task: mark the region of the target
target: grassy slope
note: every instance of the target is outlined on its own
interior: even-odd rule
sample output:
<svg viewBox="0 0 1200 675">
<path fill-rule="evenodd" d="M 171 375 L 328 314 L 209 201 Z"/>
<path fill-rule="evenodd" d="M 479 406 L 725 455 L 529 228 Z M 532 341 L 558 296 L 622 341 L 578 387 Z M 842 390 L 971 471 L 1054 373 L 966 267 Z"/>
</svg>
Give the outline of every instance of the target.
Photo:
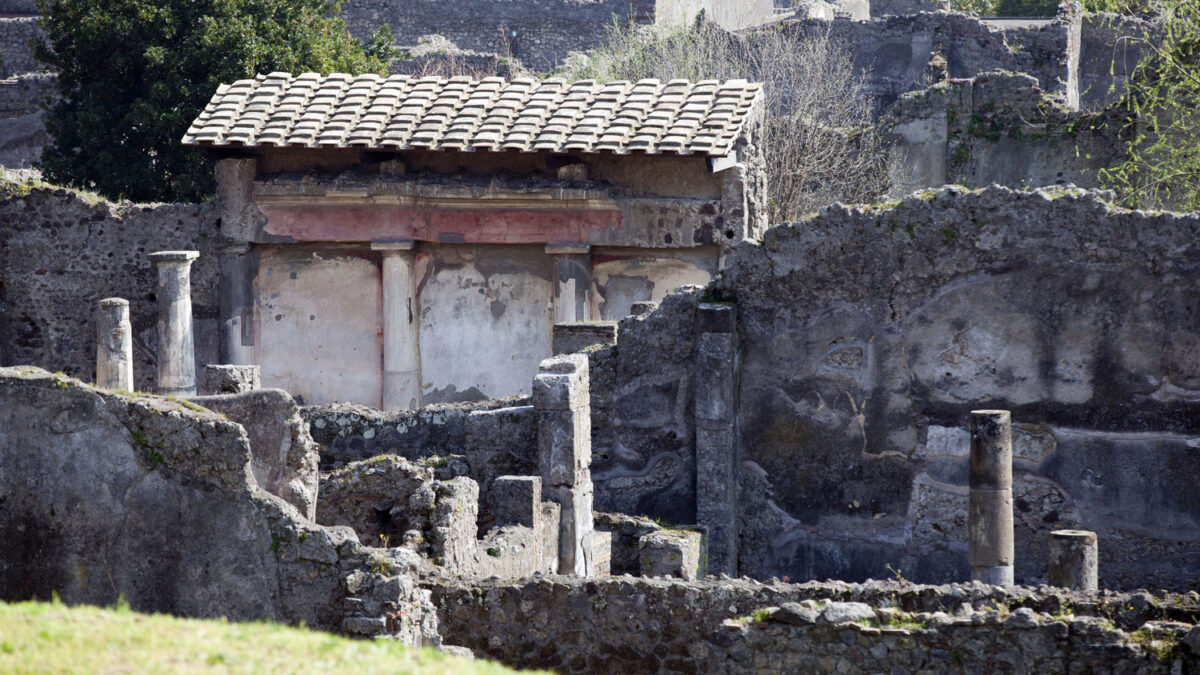
<svg viewBox="0 0 1200 675">
<path fill-rule="evenodd" d="M 55 603 L 0 604 L 0 673 L 224 673 L 322 673 L 485 674 L 514 672 L 499 665 L 456 658 L 428 649 L 408 649 L 389 641 L 354 641 L 324 633 L 266 623 L 231 623 L 140 614 L 128 610 L 73 607 Z"/>
</svg>

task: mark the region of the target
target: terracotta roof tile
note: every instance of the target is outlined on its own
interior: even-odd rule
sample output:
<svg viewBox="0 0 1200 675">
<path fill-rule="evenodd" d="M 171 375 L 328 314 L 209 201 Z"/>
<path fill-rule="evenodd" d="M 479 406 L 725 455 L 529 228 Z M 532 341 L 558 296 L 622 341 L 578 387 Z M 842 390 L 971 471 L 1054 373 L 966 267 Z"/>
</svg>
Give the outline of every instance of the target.
<svg viewBox="0 0 1200 675">
<path fill-rule="evenodd" d="M 363 75 L 359 76 L 273 73 L 221 86 L 183 138 L 184 145 L 203 146 L 357 147 L 401 150 L 415 148 L 442 150 L 516 150 L 526 152 L 632 152 L 724 155 L 729 152 L 754 106 L 761 105 L 761 85 L 743 80 L 690 82 L 685 80 L 596 83 L 592 81 L 482 79 Z"/>
</svg>

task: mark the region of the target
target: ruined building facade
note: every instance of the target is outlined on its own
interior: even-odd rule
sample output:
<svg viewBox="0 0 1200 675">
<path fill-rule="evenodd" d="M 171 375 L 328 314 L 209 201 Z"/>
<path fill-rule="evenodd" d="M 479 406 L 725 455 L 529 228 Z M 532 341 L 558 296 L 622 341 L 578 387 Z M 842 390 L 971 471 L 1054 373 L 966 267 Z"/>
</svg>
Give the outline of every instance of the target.
<svg viewBox="0 0 1200 675">
<path fill-rule="evenodd" d="M 681 284 L 705 283 L 715 275 L 726 248 L 763 232 L 765 187 L 756 137 L 762 121 L 761 86 L 740 81 L 610 83 L 517 80 L 273 74 L 223 87 L 190 129 L 184 143 L 210 148 L 217 162 L 222 234 L 229 243 L 221 258 L 221 357 L 226 363 L 259 364 L 265 386 L 282 387 L 310 402 L 348 401 L 391 409 L 512 394 L 526 390 L 537 363 L 550 354 L 554 323 L 621 318 L 636 301 L 656 301 Z"/>
</svg>

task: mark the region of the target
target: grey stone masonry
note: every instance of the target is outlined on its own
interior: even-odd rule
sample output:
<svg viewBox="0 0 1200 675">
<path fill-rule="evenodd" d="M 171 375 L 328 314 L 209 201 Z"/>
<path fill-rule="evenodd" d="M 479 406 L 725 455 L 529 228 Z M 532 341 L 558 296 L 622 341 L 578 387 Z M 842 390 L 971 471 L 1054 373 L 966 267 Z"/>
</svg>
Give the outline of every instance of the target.
<svg viewBox="0 0 1200 675">
<path fill-rule="evenodd" d="M 158 266 L 158 290 L 157 295 L 159 307 L 157 364 L 157 386 L 160 393 L 167 394 L 196 395 L 196 380 L 190 276 L 191 263 L 200 256 L 197 251 L 161 251 L 149 254 L 149 259 Z"/>
<path fill-rule="evenodd" d="M 1094 592 L 1098 590 L 1098 553 L 1097 536 L 1095 532 L 1080 530 L 1055 530 L 1050 533 L 1049 544 L 1048 581 L 1050 585 L 1079 591 Z"/>
<path fill-rule="evenodd" d="M 1014 547 L 1012 479 L 1012 442 L 1011 417 L 1009 411 L 991 410 L 979 410 L 971 412 L 970 433 L 968 542 L 968 557 L 972 572 L 972 580 L 998 585 L 1013 585 Z"/>
<path fill-rule="evenodd" d="M 211 395 L 243 393 L 261 388 L 260 367 L 255 365 L 243 365 L 211 364 L 204 367 L 204 392 Z"/>
<path fill-rule="evenodd" d="M 538 476 L 498 476 L 494 482 L 490 493 L 494 526 L 515 525 L 534 528 L 541 504 L 542 482 Z"/>
<path fill-rule="evenodd" d="M 99 301 L 99 309 L 97 319 L 96 385 L 100 387 L 129 391 L 134 391 L 132 361 L 132 333 L 128 301 L 120 298 L 107 298 Z"/>
<path fill-rule="evenodd" d="M 543 497 L 561 505 L 559 548 L 559 574 L 586 576 L 592 575 L 593 489 L 590 475 L 591 453 L 591 432 L 588 360 L 584 354 L 559 355 L 542 361 L 532 387 L 532 397 L 538 420 L 538 462 L 541 475 Z"/>
<path fill-rule="evenodd" d="M 668 576 L 689 580 L 695 580 L 705 575 L 704 539 L 702 532 L 676 529 L 663 529 L 644 535 L 639 541 L 639 554 L 640 574 L 644 577 Z"/>
<path fill-rule="evenodd" d="M 553 350 L 556 355 L 576 352 L 592 345 L 602 345 L 609 346 L 617 344 L 617 322 L 607 321 L 603 322 L 575 322 L 555 323 L 553 330 Z"/>
<path fill-rule="evenodd" d="M 700 304 L 697 310 L 695 417 L 696 423 L 696 496 L 697 522 L 708 530 L 709 570 L 714 573 L 738 574 L 738 469 L 736 380 L 737 366 L 736 323 L 736 307 L 728 304 Z"/>
</svg>

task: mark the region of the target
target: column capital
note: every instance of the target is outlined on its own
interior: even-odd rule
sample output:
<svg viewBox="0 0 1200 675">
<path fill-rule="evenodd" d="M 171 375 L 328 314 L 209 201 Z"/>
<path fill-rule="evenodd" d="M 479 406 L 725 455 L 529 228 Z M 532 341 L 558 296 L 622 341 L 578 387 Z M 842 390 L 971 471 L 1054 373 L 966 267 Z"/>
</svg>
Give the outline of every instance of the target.
<svg viewBox="0 0 1200 675">
<path fill-rule="evenodd" d="M 370 246 L 371 250 L 378 251 L 385 253 L 394 253 L 405 252 L 413 250 L 415 243 L 413 240 L 394 240 L 392 241 L 373 241 Z"/>
<path fill-rule="evenodd" d="M 199 257 L 199 252 L 192 250 L 172 250 L 170 251 L 159 251 L 148 254 L 149 260 L 155 264 L 168 263 L 172 263 L 191 262 Z"/>
<path fill-rule="evenodd" d="M 549 255 L 583 255 L 589 253 L 591 246 L 587 244 L 559 243 L 547 243 L 545 246 L 545 252 Z"/>
</svg>

